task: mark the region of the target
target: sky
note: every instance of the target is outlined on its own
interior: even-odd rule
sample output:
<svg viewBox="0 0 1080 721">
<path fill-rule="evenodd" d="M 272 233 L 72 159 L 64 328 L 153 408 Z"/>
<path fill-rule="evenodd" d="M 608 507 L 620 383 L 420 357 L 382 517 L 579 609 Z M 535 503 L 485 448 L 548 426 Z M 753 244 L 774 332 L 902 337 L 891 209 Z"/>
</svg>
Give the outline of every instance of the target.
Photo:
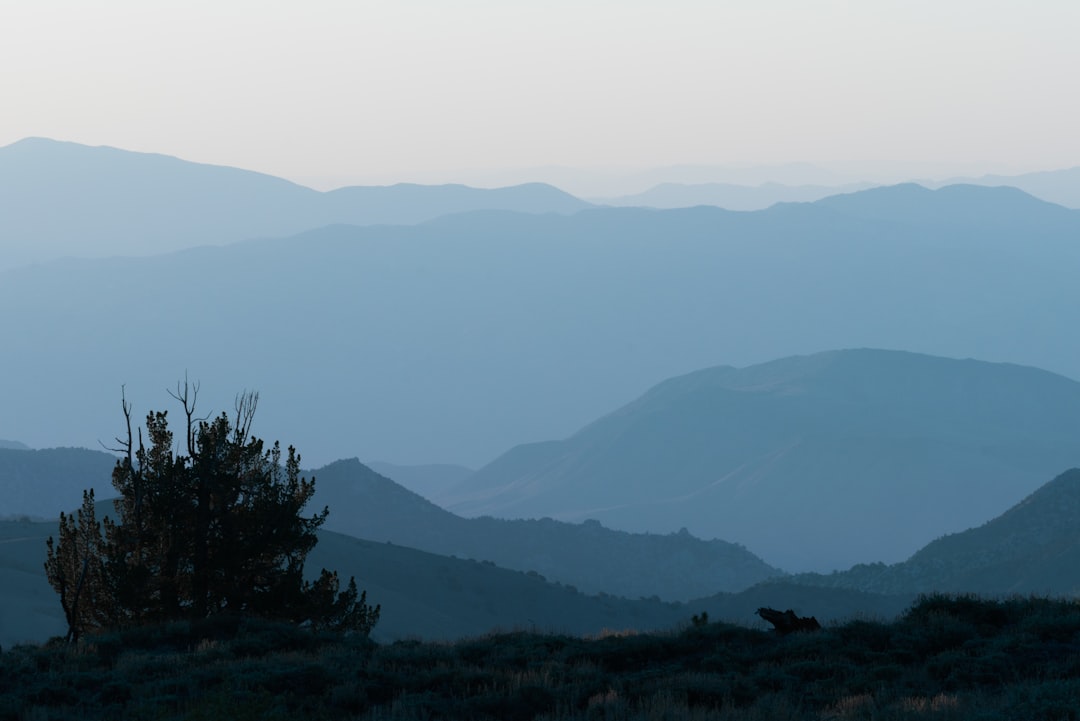
<svg viewBox="0 0 1080 721">
<path fill-rule="evenodd" d="M 687 0 L 544 0 L 266 1 L 0 0 L 0 146 L 33 135 L 148 152 L 267 172 L 322 189 L 351 184 L 457 182 L 486 185 L 553 179 L 577 193 L 630 192 L 644 188 L 614 187 L 643 169 L 679 166 L 733 167 L 809 163 L 831 170 L 838 180 L 876 180 L 1054 169 L 1080 165 L 1080 96 L 1073 87 L 1080 57 L 1080 4 L 1072 0 L 758 0 L 754 2 Z"/>
</svg>

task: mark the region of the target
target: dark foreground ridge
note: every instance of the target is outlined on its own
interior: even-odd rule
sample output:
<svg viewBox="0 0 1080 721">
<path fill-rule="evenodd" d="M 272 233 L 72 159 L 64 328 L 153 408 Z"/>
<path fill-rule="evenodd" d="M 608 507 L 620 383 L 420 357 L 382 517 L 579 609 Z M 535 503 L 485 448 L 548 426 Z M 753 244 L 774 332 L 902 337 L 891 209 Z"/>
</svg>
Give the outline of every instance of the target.
<svg viewBox="0 0 1080 721">
<path fill-rule="evenodd" d="M 1034 597 L 992 601 L 969 596 L 922 596 L 901 618 L 891 624 L 858 619 L 817 631 L 780 636 L 767 630 L 698 622 L 680 631 L 660 634 L 619 633 L 587 638 L 516 631 L 451 643 L 398 642 L 382 646 L 362 637 L 316 632 L 270 622 L 219 618 L 197 624 L 183 622 L 87 637 L 77 645 L 20 646 L 0 653 L 0 720 L 31 718 L 217 719 L 280 718 L 399 719 L 675 719 L 871 718 L 880 719 L 1075 719 L 1080 689 L 1080 604 Z"/>
</svg>

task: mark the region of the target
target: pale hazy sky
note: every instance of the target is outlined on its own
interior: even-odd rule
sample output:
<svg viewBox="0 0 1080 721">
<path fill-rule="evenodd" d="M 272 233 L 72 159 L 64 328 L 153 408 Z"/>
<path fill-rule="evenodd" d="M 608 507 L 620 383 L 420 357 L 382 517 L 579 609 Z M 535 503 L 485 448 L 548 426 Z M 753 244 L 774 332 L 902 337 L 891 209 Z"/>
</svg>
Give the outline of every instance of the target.
<svg viewBox="0 0 1080 721">
<path fill-rule="evenodd" d="M 264 171 L 323 188 L 350 183 L 468 181 L 542 173 L 540 166 L 623 169 L 684 164 L 767 164 L 807 161 L 863 173 L 902 166 L 913 174 L 1051 169 L 1080 165 L 1080 3 L 1075 0 L 711 0 L 619 1 L 430 0 L 272 2 L 105 0 L 0 0 L 0 146 L 30 135 L 151 152 Z"/>
</svg>

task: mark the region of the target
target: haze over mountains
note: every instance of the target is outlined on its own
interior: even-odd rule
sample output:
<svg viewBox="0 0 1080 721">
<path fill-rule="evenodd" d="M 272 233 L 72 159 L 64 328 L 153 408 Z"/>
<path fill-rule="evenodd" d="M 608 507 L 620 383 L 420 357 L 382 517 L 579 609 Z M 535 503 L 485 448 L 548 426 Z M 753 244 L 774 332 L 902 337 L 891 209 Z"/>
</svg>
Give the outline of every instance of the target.
<svg viewBox="0 0 1080 721">
<path fill-rule="evenodd" d="M 99 499 L 112 496 L 111 474 L 116 462 L 116 456 L 104 452 L 79 448 L 59 448 L 31 450 L 20 444 L 13 443 L 8 446 L 0 445 L 0 516 L 23 515 L 45 519 L 55 519 L 61 511 L 70 512 L 78 507 L 84 489 L 93 489 Z"/>
<path fill-rule="evenodd" d="M 327 528 L 361 537 L 538 572 L 586 591 L 684 600 L 718 591 L 737 591 L 778 572 L 751 554 L 723 541 L 735 541 L 786 571 L 841 569 L 857 563 L 902 561 L 937 537 L 981 524 L 1014 504 L 1059 469 L 1080 464 L 1080 383 L 1033 368 L 888 351 L 852 350 L 789 358 L 744 369 L 719 367 L 672 379 L 567 439 L 515 448 L 435 498 L 456 512 L 517 518 L 598 519 L 610 528 L 674 535 L 632 536 L 589 523 L 574 526 L 545 521 L 467 520 L 451 514 L 353 460 L 337 462 L 314 472 L 319 481 L 318 503 L 335 509 Z M 8 512 L 49 516 L 75 505 L 83 487 L 94 486 L 106 498 L 113 457 L 101 452 L 0 450 L 0 483 Z"/>
<path fill-rule="evenodd" d="M 977 527 L 937 539 L 903 562 L 889 565 L 879 563 L 861 565 L 844 572 L 827 575 L 805 574 L 792 579 L 798 583 L 881 593 L 942 591 L 958 593 L 1080 595 L 1080 528 L 1077 523 L 1080 512 L 1080 469 L 1073 468 L 1045 484 L 1001 515 Z"/>
<path fill-rule="evenodd" d="M 973 177 L 959 177 L 941 181 L 919 181 L 928 187 L 941 187 L 952 184 L 970 184 L 984 186 L 1007 186 L 1016 188 L 1048 202 L 1075 209 L 1080 208 L 1080 167 L 1034 172 L 1015 175 L 992 174 Z"/>
<path fill-rule="evenodd" d="M 1079 307 L 1080 213 L 1008 187 L 896 185 L 739 212 L 717 208 L 596 207 L 545 185 L 483 191 L 462 186 L 358 188 L 321 193 L 268 176 L 112 149 L 30 140 L 0 149 L 0 326 L 5 334 L 0 441 L 0 516 L 55 514 L 59 497 L 70 510 L 85 486 L 108 487 L 111 455 L 59 446 L 102 447 L 121 431 L 120 393 L 134 404 L 134 420 L 173 404 L 164 391 L 185 375 L 200 382 L 199 411 L 229 411 L 235 392 L 254 388 L 263 396 L 254 433 L 299 447 L 306 467 L 317 467 L 333 528 L 370 540 L 326 538 L 332 564 L 362 557 L 379 572 L 356 571 L 376 600 L 409 612 L 387 626 L 427 634 L 538 620 L 536 598 L 575 610 L 576 629 L 637 615 L 641 626 L 684 618 L 694 609 L 729 610 L 812 597 L 834 608 L 894 609 L 908 593 L 953 582 L 989 590 L 1039 589 L 1072 558 L 1070 485 L 1059 478 L 993 524 L 939 541 L 1000 514 L 1080 458 L 1080 377 Z M 20 555 L 33 533 L 3 540 L 0 571 L 30 609 L 38 607 L 40 561 Z M 763 205 L 769 192 L 810 199 L 828 188 L 795 182 L 791 186 L 666 188 L 653 193 L 655 205 L 706 192 Z M 696 601 L 681 607 L 590 599 L 538 576 L 589 591 Z M 1071 171 L 1028 177 L 1029 186 L 1066 201 Z M 802 576 L 751 587 L 784 571 L 827 570 L 885 561 L 828 577 Z M 550 519 L 515 521 L 455 516 L 393 483 L 391 477 L 463 514 Z M 462 602 L 443 616 L 422 594 L 424 588 L 446 589 Z M 420 587 L 404 577 L 403 563 L 426 569 Z M 388 459 L 373 471 L 349 457 Z M 1033 513 L 1050 497 L 1062 514 Z"/>
<path fill-rule="evenodd" d="M 594 199 L 599 204 L 618 206 L 632 206 L 668 209 L 708 205 L 733 210 L 753 211 L 765 209 L 779 202 L 812 202 L 831 195 L 854 192 L 874 187 L 871 183 L 850 183 L 837 186 L 815 185 L 787 185 L 771 182 L 755 186 L 720 183 L 687 184 L 675 183 L 662 183 L 642 192 L 620 196 Z"/>
<path fill-rule="evenodd" d="M 317 487 L 315 503 L 334 509 L 325 528 L 361 538 L 390 542 L 435 553 L 492 562 L 501 567 L 533 572 L 591 594 L 604 593 L 630 598 L 657 597 L 669 601 L 687 601 L 721 592 L 739 592 L 767 578 L 783 574 L 745 548 L 720 540 L 703 541 L 684 532 L 669 534 L 631 534 L 606 528 L 595 522 L 568 524 L 549 519 L 508 521 L 489 518 L 465 519 L 443 510 L 353 459 L 336 462 L 316 471 Z"/>
<path fill-rule="evenodd" d="M 378 461 L 369 461 L 365 465 L 383 476 L 390 478 L 404 487 L 427 499 L 435 497 L 472 474 L 474 469 L 451 464 L 401 465 Z"/>
<path fill-rule="evenodd" d="M 1080 214 L 1009 189 L 951 186 L 934 192 L 909 184 L 743 214 L 711 208 L 659 211 L 628 208 L 588 209 L 569 216 L 479 210 L 410 226 L 328 227 L 295 235 L 148 257 L 54 262 L 0 273 L 0 307 L 11 346 L 0 388 L 10 413 L 0 420 L 0 435 L 38 447 L 65 445 L 92 447 L 116 434 L 120 386 L 125 384 L 138 414 L 166 404 L 162 391 L 185 373 L 204 382 L 205 409 L 228 409 L 236 391 L 254 387 L 265 394 L 260 420 L 317 465 L 351 455 L 408 464 L 447 463 L 478 467 L 518 443 L 566 436 L 664 378 L 723 363 L 742 366 L 793 354 L 847 347 L 901 348 L 940 355 L 1012 361 L 1080 377 L 1080 338 L 1072 332 L 1079 293 L 1071 271 L 1080 259 Z M 64 400 L 64 414 L 41 400 L 43 387 Z"/>
<path fill-rule="evenodd" d="M 937 536 L 974 526 L 1004 511 L 1058 471 L 1080 463 L 1080 383 L 1033 368 L 931 357 L 903 352 L 850 350 L 783 359 L 747 368 L 716 367 L 666 381 L 633 402 L 597 420 L 565 440 L 517 446 L 436 499 L 459 514 L 523 518 L 549 516 L 574 522 L 593 517 L 614 528 L 668 533 L 684 526 L 697 536 L 739 542 L 785 570 L 833 570 L 862 562 L 903 560 Z"/>
<path fill-rule="evenodd" d="M 456 212 L 479 209 L 502 209 L 526 212 L 574 212 L 590 205 L 550 186 L 536 183 L 492 190 L 471 188 L 461 185 L 429 186 L 405 184 L 375 187 L 348 187 L 323 193 L 271 176 L 234 168 L 191 163 L 172 157 L 31 138 L 0 148 L 0 215 L 3 219 L 4 242 L 0 248 L 0 269 L 65 257 L 147 256 L 202 245 L 215 245 L 258 237 L 287 235 L 335 223 L 370 224 L 410 224 Z"/>
<path fill-rule="evenodd" d="M 671 209 L 707 205 L 733 210 L 761 210 L 781 202 L 813 202 L 830 196 L 850 193 L 893 184 L 877 182 L 840 182 L 835 178 L 830 182 L 778 182 L 774 179 L 757 183 L 723 182 L 661 182 L 643 191 L 616 196 L 590 198 L 596 203 L 615 206 L 634 206 Z M 1014 187 L 1042 200 L 1074 209 L 1080 208 L 1080 168 L 1063 169 L 1012 175 L 957 176 L 946 180 L 919 179 L 917 184 L 934 189 L 955 185 L 974 185 L 990 187 Z"/>
</svg>

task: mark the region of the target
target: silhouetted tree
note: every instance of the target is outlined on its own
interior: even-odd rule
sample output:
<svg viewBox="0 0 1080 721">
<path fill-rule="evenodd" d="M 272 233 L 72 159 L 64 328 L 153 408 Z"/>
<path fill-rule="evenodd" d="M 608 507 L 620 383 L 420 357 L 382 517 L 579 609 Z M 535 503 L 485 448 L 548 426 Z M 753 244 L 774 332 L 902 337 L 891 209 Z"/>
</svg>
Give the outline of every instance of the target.
<svg viewBox="0 0 1080 721">
<path fill-rule="evenodd" d="M 67 637 L 69 641 L 77 641 L 80 633 L 99 629 L 108 625 L 115 610 L 105 586 L 104 560 L 105 554 L 100 525 L 96 520 L 94 496 L 93 490 L 84 491 L 82 507 L 72 516 L 61 512 L 57 544 L 51 536 L 47 541 L 47 559 L 45 565 L 48 580 L 59 595 L 69 629 Z"/>
<path fill-rule="evenodd" d="M 316 532 L 328 516 L 328 508 L 308 517 L 302 513 L 315 492 L 314 480 L 300 478 L 298 455 L 291 446 L 284 457 L 277 442 L 269 449 L 249 432 L 259 396 L 251 392 L 238 396 L 234 421 L 224 413 L 214 418 L 194 416 L 198 387 L 183 383 L 172 396 L 180 402 L 185 416 L 184 453 L 176 450 L 165 412 L 150 412 L 145 423 L 148 445 L 144 445 L 142 430 L 133 435 L 130 404 L 121 399 L 127 430 L 117 450 L 123 454 L 113 471 L 112 482 L 118 493 L 115 522 L 107 516 L 100 525 L 95 521 L 92 494 L 87 495 L 75 520 L 62 515 L 58 543 L 49 538 L 47 568 L 50 582 L 60 595 L 73 639 L 84 631 L 149 622 L 205 617 L 221 613 L 247 614 L 367 634 L 376 623 L 380 609 L 366 604 L 366 594 L 358 592 L 353 578 L 343 591 L 337 573 L 324 570 L 314 582 L 303 580 L 304 561 L 317 542 Z"/>
</svg>

